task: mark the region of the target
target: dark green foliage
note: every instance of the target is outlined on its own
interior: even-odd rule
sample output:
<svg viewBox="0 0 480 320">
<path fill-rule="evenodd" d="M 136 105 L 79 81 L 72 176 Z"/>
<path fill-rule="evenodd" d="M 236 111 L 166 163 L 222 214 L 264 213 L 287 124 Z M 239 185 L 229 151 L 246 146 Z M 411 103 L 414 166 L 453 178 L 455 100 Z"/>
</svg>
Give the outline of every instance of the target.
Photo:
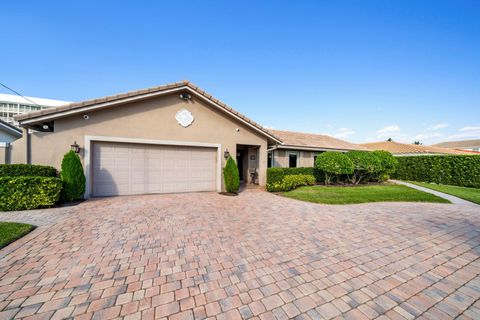
<svg viewBox="0 0 480 320">
<path fill-rule="evenodd" d="M 313 185 L 317 182 L 314 176 L 310 174 L 295 174 L 293 175 L 285 175 L 281 181 L 274 182 L 270 184 L 267 184 L 267 190 L 271 192 L 278 192 L 289 191 L 301 186 Z"/>
<path fill-rule="evenodd" d="M 415 156 L 397 157 L 398 163 L 397 169 L 392 176 L 396 179 L 426 182 L 432 182 L 440 184 L 480 188 L 480 156 L 476 155 L 439 155 L 437 156 Z"/>
<path fill-rule="evenodd" d="M 318 155 L 315 162 L 315 168 L 316 168 L 324 172 L 325 178 L 325 184 L 330 184 L 333 177 L 340 175 L 348 175 L 354 173 L 354 164 L 348 156 L 343 153 L 339 152 L 334 152 L 328 151 Z"/>
<path fill-rule="evenodd" d="M 226 164 L 223 170 L 224 179 L 226 191 L 230 193 L 237 193 L 239 188 L 240 182 L 238 167 L 232 157 L 229 157 L 226 162 Z"/>
<path fill-rule="evenodd" d="M 385 181 L 389 179 L 391 174 L 395 172 L 398 162 L 397 160 L 390 152 L 381 150 L 377 150 L 372 152 L 377 158 L 380 162 L 380 167 L 379 171 L 375 172 L 370 176 L 370 180 L 375 181 Z"/>
<path fill-rule="evenodd" d="M 354 172 L 349 176 L 349 180 L 354 184 L 358 184 L 365 178 L 370 175 L 380 171 L 381 167 L 380 160 L 372 152 L 366 151 L 350 151 L 346 153 L 346 154 L 354 164 Z"/>
<path fill-rule="evenodd" d="M 39 177 L 29 176 L 7 177 L 0 177 L 0 211 L 6 211 L 32 209 L 44 207 L 51 207 L 58 201 L 62 187 L 62 182 L 59 178 L 53 177 Z"/>
<path fill-rule="evenodd" d="M 72 150 L 66 153 L 62 161 L 61 168 L 61 173 L 60 175 L 63 182 L 62 199 L 64 201 L 71 201 L 80 199 L 84 199 L 83 198 L 85 191 L 85 186 L 86 180 L 81 162 L 79 156 Z"/>
<path fill-rule="evenodd" d="M 0 176 L 34 176 L 53 177 L 57 177 L 57 171 L 54 167 L 38 165 L 24 164 L 2 164 L 0 167 Z"/>
<path fill-rule="evenodd" d="M 313 175 L 315 178 L 317 183 L 323 182 L 324 176 L 323 172 L 315 168 L 311 167 L 299 167 L 295 168 L 267 168 L 267 184 L 271 184 L 282 181 L 283 177 L 286 175 L 295 175 L 302 174 Z"/>
</svg>

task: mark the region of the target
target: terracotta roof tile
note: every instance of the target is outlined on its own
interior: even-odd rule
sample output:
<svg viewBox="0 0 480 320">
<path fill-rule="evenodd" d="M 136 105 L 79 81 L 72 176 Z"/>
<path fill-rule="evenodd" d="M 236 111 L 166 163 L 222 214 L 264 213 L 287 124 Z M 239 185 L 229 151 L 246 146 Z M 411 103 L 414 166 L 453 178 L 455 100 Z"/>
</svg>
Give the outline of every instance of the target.
<svg viewBox="0 0 480 320">
<path fill-rule="evenodd" d="M 438 143 L 431 146 L 437 147 L 450 148 L 459 149 L 464 148 L 479 147 L 480 145 L 480 139 L 476 139 L 472 140 L 452 141 Z"/>
<path fill-rule="evenodd" d="M 391 152 L 393 154 L 450 154 L 454 155 L 469 154 L 471 153 L 469 152 L 437 147 L 402 143 L 391 141 L 382 141 L 380 142 L 366 143 L 361 145 L 370 149 L 371 150 L 383 150 Z"/>
<path fill-rule="evenodd" d="M 277 130 L 270 130 L 273 134 L 282 140 L 284 147 L 289 146 L 299 147 L 314 148 L 322 149 L 343 150 L 369 150 L 362 146 L 332 137 L 327 135 L 307 133 L 287 131 Z"/>
</svg>

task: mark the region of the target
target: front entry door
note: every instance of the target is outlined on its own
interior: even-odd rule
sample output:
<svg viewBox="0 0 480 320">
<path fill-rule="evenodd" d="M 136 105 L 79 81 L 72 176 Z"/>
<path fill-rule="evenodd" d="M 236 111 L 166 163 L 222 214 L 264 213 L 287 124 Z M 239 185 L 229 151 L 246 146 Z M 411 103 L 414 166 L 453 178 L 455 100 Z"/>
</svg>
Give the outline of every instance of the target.
<svg viewBox="0 0 480 320">
<path fill-rule="evenodd" d="M 240 181 L 242 181 L 244 180 L 243 169 L 243 152 L 244 151 L 241 150 L 237 151 L 237 158 L 236 156 L 237 165 L 239 172 Z"/>
</svg>

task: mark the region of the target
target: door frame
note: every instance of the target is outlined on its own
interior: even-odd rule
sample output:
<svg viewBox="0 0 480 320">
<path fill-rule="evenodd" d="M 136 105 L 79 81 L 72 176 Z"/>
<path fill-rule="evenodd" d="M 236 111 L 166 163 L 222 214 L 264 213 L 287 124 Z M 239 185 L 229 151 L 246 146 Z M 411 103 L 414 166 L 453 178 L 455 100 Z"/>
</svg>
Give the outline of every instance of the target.
<svg viewBox="0 0 480 320">
<path fill-rule="evenodd" d="M 86 185 L 84 197 L 87 199 L 91 197 L 91 193 L 93 180 L 92 177 L 91 160 L 92 152 L 91 154 L 92 142 L 117 142 L 122 143 L 143 144 L 160 145 L 175 146 L 198 147 L 216 148 L 217 150 L 216 191 L 221 193 L 221 171 L 222 165 L 221 152 L 222 148 L 221 144 L 201 142 L 166 140 L 144 139 L 120 137 L 98 136 L 90 136 L 86 135 L 84 141 L 84 171 L 86 179 Z"/>
</svg>

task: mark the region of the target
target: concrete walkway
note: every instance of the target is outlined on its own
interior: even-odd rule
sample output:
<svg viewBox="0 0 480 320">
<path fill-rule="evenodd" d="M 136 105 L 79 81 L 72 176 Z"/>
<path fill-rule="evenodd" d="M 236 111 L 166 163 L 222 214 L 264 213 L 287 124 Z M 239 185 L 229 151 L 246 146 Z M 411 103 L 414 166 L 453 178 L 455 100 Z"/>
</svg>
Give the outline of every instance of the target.
<svg viewBox="0 0 480 320">
<path fill-rule="evenodd" d="M 452 203 L 455 204 L 462 204 L 477 205 L 471 202 L 445 193 L 434 190 L 420 186 L 407 182 L 396 180 L 390 180 L 390 181 L 395 183 L 404 185 L 412 188 L 415 189 L 429 193 L 448 200 Z"/>
</svg>

